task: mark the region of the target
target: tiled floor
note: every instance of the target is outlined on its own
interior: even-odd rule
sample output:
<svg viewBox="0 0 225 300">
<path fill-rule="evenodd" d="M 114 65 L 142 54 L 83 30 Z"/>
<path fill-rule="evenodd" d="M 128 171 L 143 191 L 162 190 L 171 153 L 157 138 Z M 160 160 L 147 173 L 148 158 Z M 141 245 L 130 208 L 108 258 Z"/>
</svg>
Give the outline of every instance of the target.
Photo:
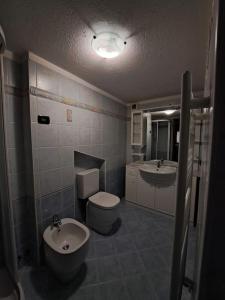
<svg viewBox="0 0 225 300">
<path fill-rule="evenodd" d="M 63 299 L 78 300 L 140 300 L 169 300 L 169 290 L 171 259 L 173 236 L 174 218 L 144 209 L 122 201 L 120 207 L 120 215 L 122 223 L 120 229 L 113 236 L 105 237 L 92 231 L 91 237 L 89 253 L 85 263 L 74 281 L 66 286 L 59 283 L 45 267 L 37 269 L 29 268 L 23 268 L 21 271 L 21 279 L 26 298 L 30 300 L 45 299 L 55 299 L 59 300 Z M 184 299 L 188 299 L 189 295 L 186 291 Z M 189 266 L 189 272 L 193 271 Z M 191 258 L 189 262 L 191 266 Z"/>
</svg>

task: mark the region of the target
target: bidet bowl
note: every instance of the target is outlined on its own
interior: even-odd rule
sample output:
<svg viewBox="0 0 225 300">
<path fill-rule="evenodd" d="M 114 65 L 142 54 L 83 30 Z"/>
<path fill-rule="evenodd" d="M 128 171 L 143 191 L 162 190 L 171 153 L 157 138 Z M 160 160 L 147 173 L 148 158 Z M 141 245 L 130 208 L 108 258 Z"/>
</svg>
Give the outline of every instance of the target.
<svg viewBox="0 0 225 300">
<path fill-rule="evenodd" d="M 90 231 L 86 226 L 75 220 L 70 218 L 66 218 L 61 220 L 62 224 L 59 231 L 57 227 L 48 226 L 44 232 L 43 236 L 44 242 L 44 249 L 45 259 L 46 263 L 53 272 L 58 279 L 63 282 L 67 282 L 73 279 L 79 270 L 86 256 L 88 249 L 88 244 L 90 235 Z"/>
</svg>

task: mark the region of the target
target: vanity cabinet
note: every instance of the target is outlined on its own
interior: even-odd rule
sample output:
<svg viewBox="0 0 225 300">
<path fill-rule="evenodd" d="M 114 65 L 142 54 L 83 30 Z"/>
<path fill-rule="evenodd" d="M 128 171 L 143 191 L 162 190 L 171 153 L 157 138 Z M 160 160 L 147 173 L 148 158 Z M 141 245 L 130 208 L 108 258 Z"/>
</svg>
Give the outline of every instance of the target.
<svg viewBox="0 0 225 300">
<path fill-rule="evenodd" d="M 176 198 L 175 196 L 176 190 L 175 181 L 173 185 L 164 187 L 157 186 L 153 184 L 149 181 L 146 181 L 141 174 L 139 168 L 127 165 L 126 168 L 126 194 L 125 196 L 126 200 L 134 203 L 148 208 L 157 210 L 171 215 L 175 215 Z"/>
<path fill-rule="evenodd" d="M 156 187 L 155 198 L 155 209 L 160 211 L 171 215 L 175 215 L 176 198 L 175 195 L 175 186 L 171 186 L 167 187 Z"/>
</svg>

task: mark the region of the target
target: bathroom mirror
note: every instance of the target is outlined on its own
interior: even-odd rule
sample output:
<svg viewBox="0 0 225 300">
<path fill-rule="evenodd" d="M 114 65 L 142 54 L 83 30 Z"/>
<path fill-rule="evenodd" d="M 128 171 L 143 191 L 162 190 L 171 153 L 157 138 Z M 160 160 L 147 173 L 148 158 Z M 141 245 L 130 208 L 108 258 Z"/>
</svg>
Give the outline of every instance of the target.
<svg viewBox="0 0 225 300">
<path fill-rule="evenodd" d="M 178 161 L 179 137 L 180 115 L 179 109 L 165 109 L 161 110 L 153 111 L 147 110 L 143 111 L 143 129 L 142 133 L 143 137 L 143 142 L 141 145 L 137 145 L 133 144 L 133 160 L 143 160 L 147 161 L 152 160 L 163 160 Z"/>
</svg>

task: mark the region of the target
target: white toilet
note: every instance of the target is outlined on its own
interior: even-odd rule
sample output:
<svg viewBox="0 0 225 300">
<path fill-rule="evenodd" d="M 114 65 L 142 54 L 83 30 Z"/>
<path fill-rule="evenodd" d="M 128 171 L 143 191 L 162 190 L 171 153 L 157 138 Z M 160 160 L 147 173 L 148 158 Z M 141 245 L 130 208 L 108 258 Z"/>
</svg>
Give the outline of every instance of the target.
<svg viewBox="0 0 225 300">
<path fill-rule="evenodd" d="M 115 224 L 118 219 L 118 206 L 121 200 L 116 196 L 109 193 L 99 191 L 99 169 L 95 168 L 94 169 L 90 169 L 77 173 L 78 199 L 88 199 L 86 206 L 86 223 L 89 227 L 102 234 L 110 234 L 113 230 Z"/>
</svg>

